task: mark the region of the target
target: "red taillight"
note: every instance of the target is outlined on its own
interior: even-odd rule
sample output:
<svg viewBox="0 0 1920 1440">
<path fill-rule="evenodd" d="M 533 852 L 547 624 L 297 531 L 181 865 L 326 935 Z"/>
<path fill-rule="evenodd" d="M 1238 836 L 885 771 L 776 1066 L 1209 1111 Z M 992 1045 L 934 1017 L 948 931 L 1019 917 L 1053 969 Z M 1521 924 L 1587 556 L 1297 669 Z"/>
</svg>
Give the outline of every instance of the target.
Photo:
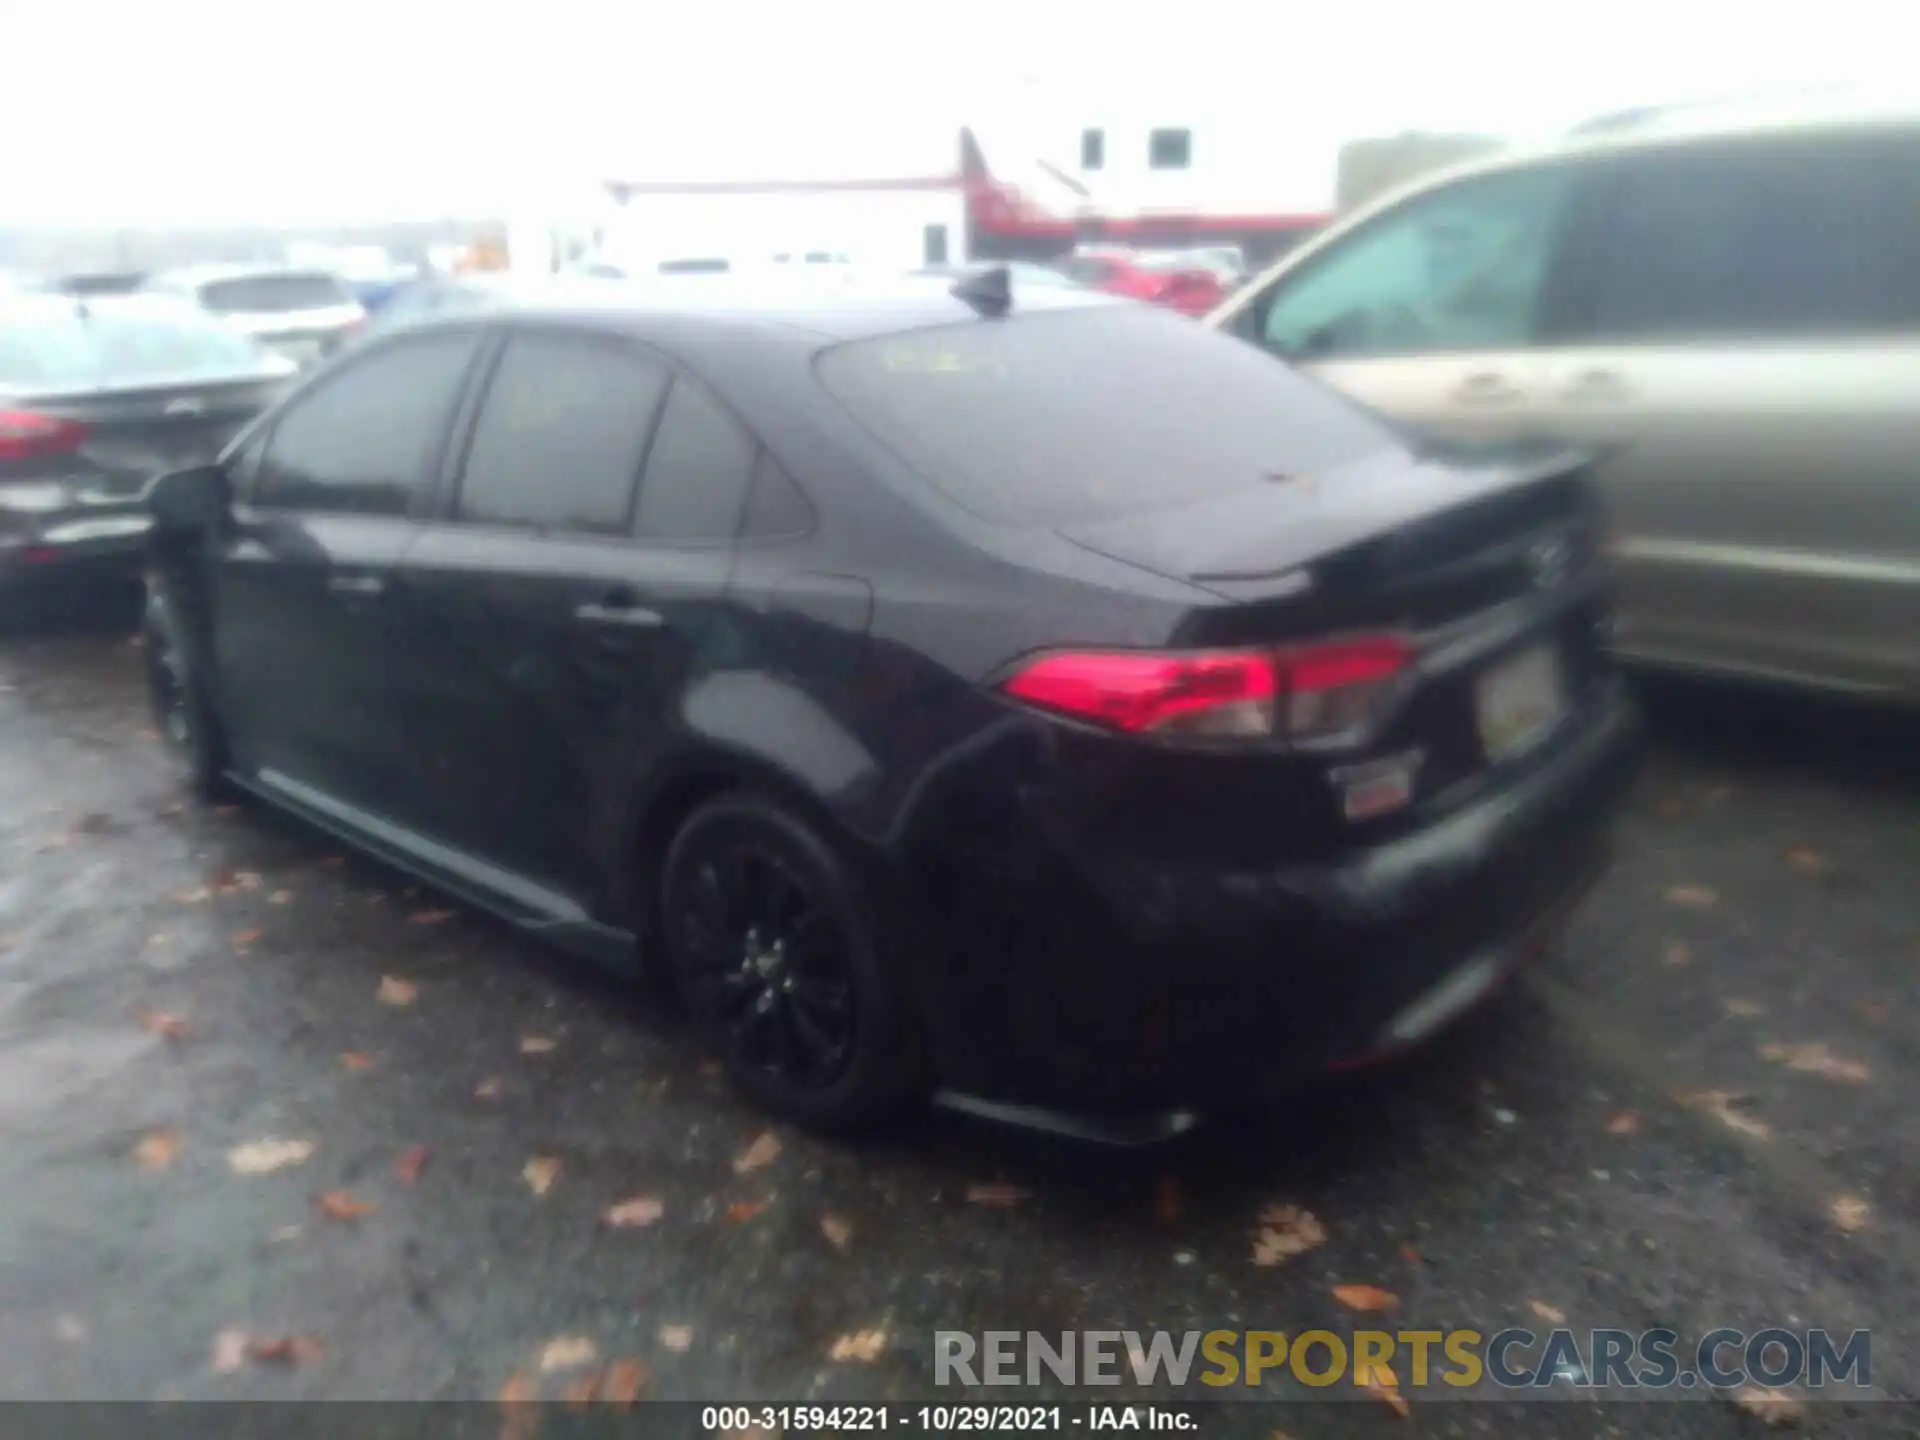
<svg viewBox="0 0 1920 1440">
<path fill-rule="evenodd" d="M 1280 651 L 1152 652 L 1069 652 L 1043 656 L 1016 673 L 1002 688 L 1006 694 L 1031 704 L 1121 731 L 1207 738 L 1269 737 L 1300 741 L 1340 739 L 1360 731 L 1376 715 L 1393 681 L 1412 663 L 1412 648 L 1394 637 L 1376 637 Z"/>
<path fill-rule="evenodd" d="M 79 449 L 86 433 L 86 426 L 74 421 L 24 410 L 0 409 L 0 461 L 29 459 L 38 457 L 73 453 Z"/>
</svg>

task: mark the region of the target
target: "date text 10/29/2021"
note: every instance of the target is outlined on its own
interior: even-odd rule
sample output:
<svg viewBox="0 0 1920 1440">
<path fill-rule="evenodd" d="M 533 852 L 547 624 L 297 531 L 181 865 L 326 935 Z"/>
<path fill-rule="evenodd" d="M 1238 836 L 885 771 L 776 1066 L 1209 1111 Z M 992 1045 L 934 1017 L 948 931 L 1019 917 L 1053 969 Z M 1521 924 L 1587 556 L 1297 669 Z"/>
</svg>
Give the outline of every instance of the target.
<svg viewBox="0 0 1920 1440">
<path fill-rule="evenodd" d="M 702 1407 L 701 1426 L 705 1432 L 720 1434 L 875 1431 L 994 1434 L 1013 1431 L 1131 1430 L 1190 1433 L 1199 1429 L 1198 1418 L 1179 1407 L 1112 1404 L 1054 1405 L 958 1405 L 912 1406 L 888 1405 L 723 1405 Z"/>
</svg>

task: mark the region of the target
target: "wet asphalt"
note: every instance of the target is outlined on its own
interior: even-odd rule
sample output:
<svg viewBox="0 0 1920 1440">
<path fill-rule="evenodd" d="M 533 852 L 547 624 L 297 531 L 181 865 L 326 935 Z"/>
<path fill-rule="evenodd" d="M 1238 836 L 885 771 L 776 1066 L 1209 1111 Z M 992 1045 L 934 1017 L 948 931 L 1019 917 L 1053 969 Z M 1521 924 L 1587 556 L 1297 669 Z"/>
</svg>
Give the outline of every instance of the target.
<svg viewBox="0 0 1920 1440">
<path fill-rule="evenodd" d="M 258 806 L 207 808 L 185 800 L 149 727 L 136 649 L 113 614 L 14 625 L 0 641 L 0 1398 L 131 1400 L 558 1397 L 598 1379 L 657 1399 L 954 1400 L 932 1384 L 935 1330 L 1350 1329 L 1335 1285 L 1390 1291 L 1397 1328 L 1618 1327 L 1872 1329 L 1874 1382 L 1888 1395 L 1914 1396 L 1920 1257 L 1920 744 L 1911 717 L 1666 684 L 1648 692 L 1656 747 L 1621 828 L 1619 860 L 1554 956 L 1463 1027 L 1413 1060 L 1304 1093 L 1282 1113 L 1220 1120 L 1154 1149 L 1112 1152 L 938 1113 L 856 1145 L 768 1125 L 706 1065 L 673 1011 Z M 1217 1412 L 1215 1433 L 1718 1436 L 1767 1430 L 1724 1396 L 1596 1408 L 1564 1387 L 1524 1408 L 1413 1390 L 1406 1418 L 1378 1398 L 1269 1380 L 1296 1410 Z M 1795 1418 L 1801 1434 L 1910 1434 L 1911 1407 L 1819 1401 Z M 1276 1265 L 1254 1263 L 1262 1210 L 1276 1204 L 1310 1211 L 1325 1241 Z M 1082 1399 L 1144 1397 L 1130 1385 Z"/>
</svg>

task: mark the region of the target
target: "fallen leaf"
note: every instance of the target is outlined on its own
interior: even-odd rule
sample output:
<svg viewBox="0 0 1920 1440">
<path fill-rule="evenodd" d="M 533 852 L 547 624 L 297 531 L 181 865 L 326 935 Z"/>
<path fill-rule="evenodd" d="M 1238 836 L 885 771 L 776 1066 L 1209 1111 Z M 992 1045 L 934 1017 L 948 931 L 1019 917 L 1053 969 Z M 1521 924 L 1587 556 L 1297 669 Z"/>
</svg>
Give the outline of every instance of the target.
<svg viewBox="0 0 1920 1440">
<path fill-rule="evenodd" d="M 359 1200 L 348 1192 L 336 1190 L 320 1193 L 314 1202 L 327 1219 L 342 1222 L 356 1221 L 375 1212 L 376 1205 Z"/>
<path fill-rule="evenodd" d="M 728 1221 L 734 1223 L 740 1223 L 753 1218 L 767 1209 L 770 1202 L 763 1200 L 756 1201 L 737 1201 L 728 1205 L 725 1214 Z"/>
<path fill-rule="evenodd" d="M 632 1405 L 649 1383 L 650 1371 L 644 1362 L 633 1358 L 613 1360 L 606 1368 L 597 1398 L 603 1403 L 622 1405 Z"/>
<path fill-rule="evenodd" d="M 276 906 L 284 905 L 290 903 L 294 898 L 293 891 L 282 889 L 273 892 L 269 897 L 269 903 Z"/>
<path fill-rule="evenodd" d="M 735 1158 L 732 1166 L 734 1173 L 743 1175 L 764 1167 L 771 1163 L 780 1153 L 781 1143 L 777 1135 L 769 1129 L 761 1133 L 742 1154 Z"/>
<path fill-rule="evenodd" d="M 514 1406 L 530 1404 L 539 1398 L 537 1388 L 530 1378 L 519 1372 L 514 1372 L 503 1384 L 495 1399 L 501 1406 Z"/>
<path fill-rule="evenodd" d="M 664 1214 L 664 1203 L 655 1196 L 637 1196 L 610 1206 L 603 1214 L 604 1223 L 615 1228 L 635 1228 L 648 1226 L 660 1220 Z"/>
<path fill-rule="evenodd" d="M 376 1057 L 363 1052 L 342 1052 L 339 1057 L 341 1063 L 350 1071 L 363 1072 L 375 1068 L 377 1064 Z"/>
<path fill-rule="evenodd" d="M 1761 1419 L 1767 1426 L 1793 1426 L 1803 1417 L 1803 1405 L 1785 1391 L 1752 1384 L 1735 1389 L 1728 1398 L 1734 1406 Z"/>
<path fill-rule="evenodd" d="M 1673 941 L 1667 945 L 1664 958 L 1666 965 L 1677 966 L 1687 964 L 1691 958 L 1691 949 L 1685 942 Z"/>
<path fill-rule="evenodd" d="M 965 1197 L 967 1202 L 994 1208 L 1012 1208 L 1018 1206 L 1030 1197 L 1030 1191 L 1018 1186 L 996 1182 L 992 1183 L 978 1183 L 969 1185 Z"/>
<path fill-rule="evenodd" d="M 457 912 L 450 909 L 433 909 L 416 912 L 409 917 L 410 923 L 421 925 L 438 925 L 455 918 Z"/>
<path fill-rule="evenodd" d="M 417 998 L 418 988 L 415 983 L 396 976 L 383 975 L 376 992 L 376 999 L 381 1004 L 394 1007 L 405 1007 L 413 1004 Z"/>
<path fill-rule="evenodd" d="M 231 943 L 236 950 L 244 951 L 260 939 L 262 932 L 259 928 L 253 927 L 238 932 L 233 935 Z"/>
<path fill-rule="evenodd" d="M 1771 1128 L 1766 1122 L 1744 1113 L 1737 1107 L 1750 1102 L 1751 1098 L 1731 1091 L 1709 1091 L 1684 1093 L 1677 1097 L 1682 1106 L 1704 1112 L 1728 1127 L 1757 1140 L 1765 1141 L 1771 1139 Z"/>
<path fill-rule="evenodd" d="M 521 1053 L 527 1055 L 536 1055 L 549 1053 L 556 1048 L 557 1042 L 551 1038 L 542 1036 L 527 1036 L 522 1039 L 519 1046 Z"/>
<path fill-rule="evenodd" d="M 236 1174 L 255 1175 L 268 1173 L 303 1163 L 310 1158 L 315 1148 L 314 1142 L 302 1140 L 287 1141 L 270 1138 L 237 1147 L 228 1153 L 230 1167 Z"/>
<path fill-rule="evenodd" d="M 1332 1291 L 1334 1298 L 1350 1309 L 1365 1313 L 1377 1312 L 1393 1309 L 1400 1303 L 1398 1296 L 1379 1287 L 1366 1284 L 1345 1284 L 1334 1287 Z"/>
<path fill-rule="evenodd" d="M 1402 1419 L 1410 1416 L 1410 1406 L 1398 1390 L 1397 1377 L 1390 1367 L 1377 1364 L 1372 1367 L 1372 1373 L 1362 1388 L 1388 1406 Z"/>
<path fill-rule="evenodd" d="M 63 1314 L 57 1319 L 55 1329 L 57 1337 L 68 1343 L 82 1343 L 87 1337 L 87 1327 L 78 1317 Z"/>
<path fill-rule="evenodd" d="M 1827 862 L 1819 853 L 1803 845 L 1796 845 L 1786 850 L 1786 859 L 1792 867 L 1804 873 L 1815 874 L 1824 872 L 1827 868 Z"/>
<path fill-rule="evenodd" d="M 1536 1317 L 1551 1325 L 1558 1326 L 1565 1325 L 1566 1315 L 1558 1308 L 1536 1299 L 1531 1299 L 1527 1302 L 1529 1308 Z"/>
<path fill-rule="evenodd" d="M 286 1225 L 277 1228 L 270 1234 L 269 1238 L 272 1243 L 287 1243 L 300 1239 L 303 1233 L 303 1228 L 299 1225 Z"/>
<path fill-rule="evenodd" d="M 323 1348 L 318 1340 L 310 1336 L 297 1335 L 267 1339 L 254 1338 L 247 1343 L 247 1353 L 253 1359 L 260 1362 L 304 1366 L 317 1362 L 323 1355 Z"/>
<path fill-rule="evenodd" d="M 1831 1201 L 1829 1212 L 1836 1226 L 1845 1233 L 1856 1233 L 1867 1226 L 1870 1216 L 1870 1208 L 1867 1202 L 1857 1195 L 1843 1194 Z"/>
<path fill-rule="evenodd" d="M 218 1332 L 213 1343 L 211 1363 L 214 1372 L 222 1374 L 232 1374 L 240 1370 L 245 1363 L 250 1339 L 244 1330 L 229 1328 Z"/>
<path fill-rule="evenodd" d="M 1833 1055 L 1822 1043 L 1767 1044 L 1760 1047 L 1761 1057 L 1771 1062 L 1781 1064 L 1796 1072 L 1816 1074 L 1827 1079 L 1850 1084 L 1865 1084 L 1870 1078 L 1870 1071 L 1865 1064 Z"/>
<path fill-rule="evenodd" d="M 516 1371 L 503 1384 L 497 1395 L 497 1401 L 505 1415 L 499 1440 L 530 1440 L 538 1426 L 538 1413 L 535 1406 L 538 1396 L 538 1387 L 530 1378 Z"/>
<path fill-rule="evenodd" d="M 658 1330 L 658 1338 L 661 1345 L 669 1351 L 676 1353 L 685 1353 L 691 1346 L 694 1336 L 692 1327 L 685 1325 L 665 1325 Z"/>
<path fill-rule="evenodd" d="M 823 1235 L 834 1248 L 842 1252 L 847 1251 L 854 1233 L 854 1228 L 851 1222 L 840 1215 L 829 1213 L 822 1216 L 820 1226 Z"/>
<path fill-rule="evenodd" d="M 590 1338 L 578 1336 L 563 1336 L 551 1340 L 542 1351 L 539 1368 L 542 1374 L 574 1369 L 591 1364 L 598 1356 L 597 1347 Z"/>
<path fill-rule="evenodd" d="M 72 833 L 77 835 L 84 834 L 94 835 L 110 833 L 117 828 L 111 817 L 101 812 L 87 812 L 79 817 L 72 826 Z"/>
<path fill-rule="evenodd" d="M 1623 1110 L 1612 1116 L 1606 1123 L 1605 1129 L 1610 1134 L 1617 1136 L 1631 1135 L 1637 1132 L 1640 1124 L 1640 1118 L 1637 1112 L 1632 1110 Z"/>
<path fill-rule="evenodd" d="M 429 1159 L 430 1151 L 425 1144 L 413 1144 L 405 1148 L 396 1158 L 393 1169 L 396 1178 L 401 1184 L 411 1186 L 417 1182 Z"/>
<path fill-rule="evenodd" d="M 1417 1266 L 1424 1266 L 1425 1262 L 1417 1249 L 1409 1242 L 1403 1242 L 1398 1249 L 1403 1260 L 1410 1264 Z"/>
<path fill-rule="evenodd" d="M 137 732 L 140 739 L 148 741 L 157 741 L 161 739 L 160 732 L 151 728 L 144 728 Z"/>
<path fill-rule="evenodd" d="M 1261 1211 L 1251 1259 L 1256 1266 L 1269 1267 L 1315 1248 L 1326 1241 L 1324 1226 L 1310 1213 L 1294 1205 L 1270 1204 Z"/>
<path fill-rule="evenodd" d="M 484 1080 L 477 1085 L 474 1094 L 476 1099 L 491 1101 L 500 1096 L 502 1083 L 496 1076 Z"/>
<path fill-rule="evenodd" d="M 829 1359 L 836 1361 L 856 1360 L 864 1363 L 873 1363 L 886 1348 L 888 1336 L 884 1329 L 874 1328 L 854 1332 L 838 1337 L 832 1345 Z"/>
<path fill-rule="evenodd" d="M 169 943 L 170 937 L 166 932 L 156 932 L 148 937 L 147 943 L 148 947 L 157 948 L 162 947 Z"/>
<path fill-rule="evenodd" d="M 576 1409 L 583 1409 L 594 1401 L 602 1383 L 602 1373 L 597 1370 L 585 1370 L 575 1375 L 563 1385 L 559 1397 L 562 1403 Z"/>
<path fill-rule="evenodd" d="M 211 898 L 212 892 L 209 888 L 202 886 L 174 893 L 173 898 L 175 902 L 184 905 L 189 905 L 205 903 Z"/>
<path fill-rule="evenodd" d="M 1860 1002 L 1856 1008 L 1863 1018 L 1877 1024 L 1883 1023 L 1888 1019 L 1891 1007 L 1890 1001 L 1882 999 L 1880 1000 Z"/>
<path fill-rule="evenodd" d="M 536 1196 L 544 1196 L 556 1180 L 562 1168 L 562 1162 L 557 1158 L 549 1156 L 537 1156 L 528 1160 L 522 1171 L 523 1179 Z"/>
<path fill-rule="evenodd" d="M 1710 908 L 1718 904 L 1718 893 L 1711 888 L 1688 884 L 1672 886 L 1667 890 L 1665 898 L 1669 904 L 1689 908 Z"/>
<path fill-rule="evenodd" d="M 1738 1018 L 1754 1018 L 1764 1013 L 1764 1007 L 1758 1002 L 1742 998 L 1733 998 L 1723 1002 L 1727 1015 Z"/>
<path fill-rule="evenodd" d="M 181 1016 L 164 1012 L 147 1012 L 141 1017 L 140 1024 L 143 1030 L 171 1041 L 179 1041 L 185 1038 L 188 1028 L 186 1020 Z"/>
<path fill-rule="evenodd" d="M 1155 1205 L 1156 1215 L 1162 1224 L 1172 1225 L 1178 1222 L 1182 1211 L 1182 1195 L 1177 1179 L 1171 1176 L 1161 1177 L 1156 1190 Z"/>
<path fill-rule="evenodd" d="M 181 1137 L 177 1130 L 169 1128 L 152 1130 L 143 1136 L 134 1149 L 134 1155 L 141 1168 L 151 1171 L 157 1171 L 169 1167 L 177 1156 L 181 1145 Z"/>
</svg>

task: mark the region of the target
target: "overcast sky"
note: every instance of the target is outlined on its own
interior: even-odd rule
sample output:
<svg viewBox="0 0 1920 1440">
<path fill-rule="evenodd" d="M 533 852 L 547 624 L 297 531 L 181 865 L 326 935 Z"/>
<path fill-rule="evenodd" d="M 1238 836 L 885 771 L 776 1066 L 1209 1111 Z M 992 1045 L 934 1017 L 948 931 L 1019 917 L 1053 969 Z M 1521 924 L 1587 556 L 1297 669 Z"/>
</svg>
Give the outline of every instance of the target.
<svg viewBox="0 0 1920 1440">
<path fill-rule="evenodd" d="M 1204 4 L 976 0 L 952 9 L 870 0 L 665 7 L 619 0 L 412 0 L 237 4 L 227 0 L 0 0 L 0 41 L 8 58 L 0 115 L 7 153 L 0 223 L 307 222 L 497 209 L 538 183 L 612 168 L 645 171 L 649 146 L 669 146 L 682 172 L 710 153 L 721 169 L 752 145 L 812 128 L 929 132 L 992 116 L 1034 75 L 1053 93 L 1207 94 L 1206 124 L 1243 123 L 1273 131 L 1276 146 L 1428 126 L 1534 135 L 1604 109 L 1661 100 L 1896 77 L 1912 63 L 1891 4 L 1846 0 L 1792 7 L 1793 23 L 1750 3 L 1396 3 L 1350 0 L 1332 7 L 1235 0 Z"/>
</svg>

